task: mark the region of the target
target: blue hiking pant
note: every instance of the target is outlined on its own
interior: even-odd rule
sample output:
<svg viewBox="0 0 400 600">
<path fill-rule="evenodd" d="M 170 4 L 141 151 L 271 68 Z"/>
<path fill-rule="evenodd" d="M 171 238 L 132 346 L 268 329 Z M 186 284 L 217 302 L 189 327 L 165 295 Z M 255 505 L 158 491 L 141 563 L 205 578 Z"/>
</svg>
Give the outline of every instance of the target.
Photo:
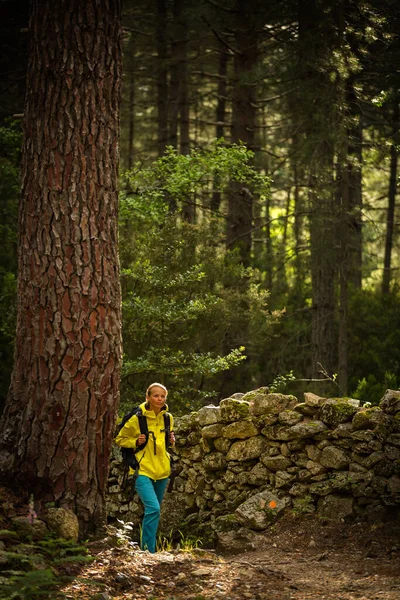
<svg viewBox="0 0 400 600">
<path fill-rule="evenodd" d="M 156 537 L 160 516 L 160 510 L 161 504 L 165 491 L 168 482 L 168 478 L 155 481 L 144 475 L 138 475 L 135 484 L 135 488 L 144 506 L 144 515 L 142 523 L 141 540 L 141 549 L 147 550 L 153 554 L 156 550 Z"/>
</svg>

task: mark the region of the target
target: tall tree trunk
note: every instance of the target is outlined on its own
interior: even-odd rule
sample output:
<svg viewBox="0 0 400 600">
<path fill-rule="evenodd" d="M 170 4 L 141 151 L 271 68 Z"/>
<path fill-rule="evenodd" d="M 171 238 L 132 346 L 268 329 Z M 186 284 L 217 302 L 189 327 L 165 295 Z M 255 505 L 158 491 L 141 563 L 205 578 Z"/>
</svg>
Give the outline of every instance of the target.
<svg viewBox="0 0 400 600">
<path fill-rule="evenodd" d="M 216 117 L 216 138 L 221 140 L 224 136 L 226 113 L 227 75 L 229 56 L 226 48 L 220 43 L 220 48 L 218 68 L 218 81 Z M 211 210 L 216 213 L 219 210 L 221 201 L 221 194 L 218 190 L 219 186 L 219 180 L 217 176 L 215 179 L 215 190 L 213 193 L 211 201 Z"/>
<path fill-rule="evenodd" d="M 347 218 L 349 231 L 349 240 L 348 259 L 349 263 L 348 272 L 349 283 L 356 289 L 361 289 L 362 285 L 362 140 L 363 134 L 360 104 L 356 94 L 354 78 L 350 78 L 347 82 L 346 89 L 346 103 L 348 110 L 349 116 L 348 120 L 350 125 L 347 129 L 348 150 L 347 159 L 347 169 L 348 173 L 347 177 L 348 191 L 348 214 Z"/>
<path fill-rule="evenodd" d="M 398 152 L 397 148 L 398 144 L 399 122 L 399 104 L 396 102 L 393 107 L 393 112 L 392 141 L 390 153 L 390 173 L 387 216 L 386 227 L 385 252 L 384 259 L 384 267 L 382 285 L 382 294 L 388 294 L 390 290 L 391 274 L 391 258 L 393 246 L 394 220 L 396 200 L 397 190 L 397 174 Z"/>
<path fill-rule="evenodd" d="M 164 154 L 168 139 L 168 80 L 167 57 L 167 37 L 166 33 L 167 11 L 166 0 L 157 0 L 157 28 L 156 32 L 157 42 L 157 119 L 158 151 L 159 157 Z"/>
<path fill-rule="evenodd" d="M 348 389 L 348 301 L 349 279 L 351 268 L 350 258 L 352 250 L 350 241 L 352 236 L 351 222 L 352 218 L 350 209 L 351 201 L 351 192 L 350 179 L 353 173 L 346 163 L 346 159 L 348 155 L 348 149 L 346 143 L 338 157 L 338 175 L 337 180 L 338 204 L 340 207 L 340 215 L 337 238 L 340 245 L 338 259 L 339 281 L 338 333 L 338 371 L 337 382 L 342 394 L 347 395 Z"/>
<path fill-rule="evenodd" d="M 173 0 L 173 7 L 172 11 L 173 17 L 173 21 L 171 45 L 171 62 L 168 101 L 168 111 L 169 115 L 168 128 L 168 144 L 176 148 L 178 147 L 179 111 L 179 103 L 181 82 L 179 77 L 180 59 L 180 41 L 181 29 L 180 25 L 181 13 L 183 5 L 183 0 Z"/>
<path fill-rule="evenodd" d="M 113 428 L 118 400 L 121 353 L 121 304 L 117 247 L 117 195 L 119 112 L 121 70 L 120 28 L 121 8 L 119 1 L 31 0 L 31 39 L 24 124 L 22 175 L 22 197 L 19 221 L 19 251 L 18 306 L 15 363 L 9 394 L 1 423 L 0 469 L 2 477 L 20 484 L 39 500 L 54 501 L 60 506 L 72 509 L 78 516 L 83 532 L 105 520 L 105 496 Z"/>
<path fill-rule="evenodd" d="M 324 8 L 318 0 L 299 0 L 299 67 L 304 90 L 303 105 L 307 154 L 305 160 L 308 173 L 311 259 L 312 301 L 313 305 L 312 320 L 312 375 L 317 377 L 321 366 L 329 373 L 333 373 L 335 369 L 335 291 L 334 287 L 336 267 L 335 254 L 335 231 L 336 225 L 333 178 L 333 163 L 335 139 L 336 114 L 335 107 L 335 87 L 330 76 L 333 69 L 332 54 L 335 44 L 335 33 L 332 13 Z"/>
<path fill-rule="evenodd" d="M 257 42 L 256 3 L 252 2 L 245 4 L 240 0 L 236 0 L 235 5 L 236 24 L 235 31 L 234 80 L 232 95 L 232 143 L 242 142 L 250 149 L 254 148 L 256 118 L 255 97 L 255 83 L 252 81 L 257 64 L 258 56 Z M 227 232 L 227 247 L 238 247 L 243 264 L 247 266 L 250 264 L 252 237 L 251 233 L 253 220 L 253 205 L 252 196 L 240 185 L 233 183 L 231 187 L 228 199 Z"/>
</svg>

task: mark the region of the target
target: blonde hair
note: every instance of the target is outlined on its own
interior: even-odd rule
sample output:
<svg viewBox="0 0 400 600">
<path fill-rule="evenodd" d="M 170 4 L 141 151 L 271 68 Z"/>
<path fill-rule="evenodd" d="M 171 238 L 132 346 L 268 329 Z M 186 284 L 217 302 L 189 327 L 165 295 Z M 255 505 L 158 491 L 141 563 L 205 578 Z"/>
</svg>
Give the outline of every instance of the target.
<svg viewBox="0 0 400 600">
<path fill-rule="evenodd" d="M 165 391 L 167 396 L 168 392 L 167 388 L 162 384 L 157 382 L 153 382 L 155 383 L 150 384 L 146 391 L 146 397 L 149 397 L 151 389 L 154 387 L 159 387 Z"/>
</svg>

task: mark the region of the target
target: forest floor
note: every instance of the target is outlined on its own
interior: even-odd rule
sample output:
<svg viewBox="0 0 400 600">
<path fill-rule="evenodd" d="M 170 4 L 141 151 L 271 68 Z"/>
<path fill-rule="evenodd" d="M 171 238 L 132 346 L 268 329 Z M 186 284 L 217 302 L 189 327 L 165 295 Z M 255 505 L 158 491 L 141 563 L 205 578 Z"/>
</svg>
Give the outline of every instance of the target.
<svg viewBox="0 0 400 600">
<path fill-rule="evenodd" d="M 300 518 L 288 515 L 264 533 L 265 542 L 255 551 L 228 556 L 205 550 L 197 549 L 187 552 L 174 550 L 150 554 L 131 547 L 105 547 L 103 542 L 90 543 L 90 553 L 96 560 L 77 571 L 72 565 L 67 573 L 74 578 L 62 590 L 63 595 L 55 597 L 76 600 L 264 600 L 400 600 L 400 521 L 375 525 L 364 523 L 335 523 L 322 521 L 314 516 Z"/>
</svg>

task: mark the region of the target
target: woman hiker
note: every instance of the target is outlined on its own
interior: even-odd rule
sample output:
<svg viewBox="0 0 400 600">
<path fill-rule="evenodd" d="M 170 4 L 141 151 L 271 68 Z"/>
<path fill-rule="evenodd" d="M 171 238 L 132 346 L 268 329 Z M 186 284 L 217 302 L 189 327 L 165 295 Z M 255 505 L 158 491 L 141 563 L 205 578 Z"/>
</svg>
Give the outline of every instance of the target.
<svg viewBox="0 0 400 600">
<path fill-rule="evenodd" d="M 146 401 L 139 407 L 146 418 L 148 431 L 148 439 L 146 444 L 146 435 L 141 433 L 138 416 L 134 415 L 128 420 L 119 432 L 115 440 L 120 447 L 135 448 L 145 443 L 144 448 L 137 451 L 136 456 L 138 464 L 138 473 L 135 484 L 135 489 L 144 506 L 144 514 L 141 532 L 141 548 L 152 553 L 156 552 L 156 537 L 160 516 L 160 507 L 168 482 L 171 471 L 171 464 L 165 437 L 165 424 L 164 415 L 168 408 L 166 401 L 168 392 L 165 386 L 159 383 L 151 383 L 146 392 Z M 175 442 L 175 436 L 173 430 L 173 418 L 170 414 L 170 424 L 169 443 L 172 447 Z"/>
</svg>

